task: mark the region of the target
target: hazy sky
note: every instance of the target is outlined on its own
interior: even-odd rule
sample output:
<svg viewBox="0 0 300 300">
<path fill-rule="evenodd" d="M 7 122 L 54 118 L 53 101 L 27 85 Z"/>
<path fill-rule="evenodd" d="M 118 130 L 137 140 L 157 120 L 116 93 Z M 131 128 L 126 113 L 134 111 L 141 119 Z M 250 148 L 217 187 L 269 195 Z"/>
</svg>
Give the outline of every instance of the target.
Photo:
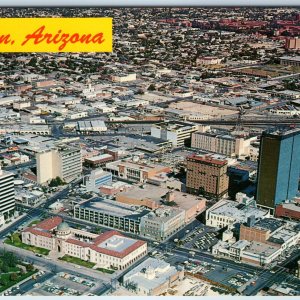
<svg viewBox="0 0 300 300">
<path fill-rule="evenodd" d="M 232 5 L 236 6 L 251 5 L 276 6 L 294 6 L 300 4 L 299 0 L 260 0 L 262 1 L 256 0 L 205 0 L 42 0 L 0 0 L 0 6 L 9 6 L 7 7 L 16 6 L 28 7 L 31 6 L 73 6 L 161 6 L 165 5 L 170 6 L 177 6 L 175 5 L 187 6 L 216 5 L 221 6 Z"/>
</svg>

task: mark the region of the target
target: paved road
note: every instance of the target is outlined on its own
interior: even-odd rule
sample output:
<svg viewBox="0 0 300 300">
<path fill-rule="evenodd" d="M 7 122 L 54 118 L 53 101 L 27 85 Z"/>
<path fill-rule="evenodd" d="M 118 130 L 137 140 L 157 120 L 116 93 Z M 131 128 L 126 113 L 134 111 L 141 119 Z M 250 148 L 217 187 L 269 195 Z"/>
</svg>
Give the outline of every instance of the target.
<svg viewBox="0 0 300 300">
<path fill-rule="evenodd" d="M 3 230 L 0 230 L 0 240 L 10 233 L 15 231 L 23 224 L 27 222 L 32 219 L 35 219 L 42 215 L 45 211 L 40 208 L 45 208 L 55 202 L 59 199 L 64 197 L 68 194 L 69 190 L 73 188 L 82 179 L 78 180 L 77 180 L 70 184 L 70 188 L 69 186 L 57 193 L 47 199 L 46 202 L 42 203 L 38 206 L 34 208 L 30 209 L 18 220 L 7 227 Z"/>
<path fill-rule="evenodd" d="M 35 166 L 36 162 L 36 160 L 34 159 L 32 159 L 28 162 L 12 166 L 8 166 L 3 168 L 4 170 L 9 171 L 16 171 L 16 172 L 20 170 L 24 170 L 29 168 Z"/>
</svg>

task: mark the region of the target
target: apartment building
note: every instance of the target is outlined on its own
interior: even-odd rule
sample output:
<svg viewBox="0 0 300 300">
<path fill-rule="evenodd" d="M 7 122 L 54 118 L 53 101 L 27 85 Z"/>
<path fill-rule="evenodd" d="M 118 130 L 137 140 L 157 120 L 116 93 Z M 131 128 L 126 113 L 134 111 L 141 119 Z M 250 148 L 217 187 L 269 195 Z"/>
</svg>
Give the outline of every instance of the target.
<svg viewBox="0 0 300 300">
<path fill-rule="evenodd" d="M 229 178 L 227 174 L 227 167 L 228 163 L 226 159 L 220 157 L 220 156 L 212 154 L 200 155 L 194 154 L 186 158 L 187 164 L 187 171 L 186 188 L 188 193 L 195 194 L 203 194 L 207 197 L 211 197 L 217 199 L 221 198 L 227 194 L 229 182 Z"/>
<path fill-rule="evenodd" d="M 256 140 L 256 137 L 247 138 L 243 137 L 238 137 L 223 133 L 205 132 L 196 132 L 192 134 L 191 143 L 191 147 L 207 151 L 212 152 L 223 154 L 230 157 L 237 157 L 241 158 L 249 155 L 249 153 L 251 142 Z"/>
<path fill-rule="evenodd" d="M 3 171 L 0 166 L 0 216 L 4 216 L 4 220 L 9 218 L 13 215 L 15 207 L 15 200 L 14 179 L 14 174 L 12 173 L 7 172 Z"/>
<path fill-rule="evenodd" d="M 140 233 L 142 236 L 161 241 L 165 240 L 173 235 L 185 225 L 185 212 L 182 208 L 166 207 L 161 207 L 153 211 L 152 211 L 146 215 L 141 218 L 140 227 Z"/>
<path fill-rule="evenodd" d="M 165 140 L 171 141 L 174 147 L 177 147 L 182 146 L 189 143 L 191 139 L 191 135 L 192 133 L 197 131 L 197 126 L 192 123 L 184 122 L 180 122 L 166 121 L 168 122 L 157 123 L 159 124 L 154 124 L 151 128 L 151 136 Z"/>
<path fill-rule="evenodd" d="M 43 184 L 54 178 L 58 176 L 65 181 L 69 182 L 81 174 L 82 172 L 81 152 L 79 148 L 71 147 L 61 147 L 59 148 L 51 149 L 36 153 L 37 169 L 37 179 L 38 183 Z"/>
</svg>

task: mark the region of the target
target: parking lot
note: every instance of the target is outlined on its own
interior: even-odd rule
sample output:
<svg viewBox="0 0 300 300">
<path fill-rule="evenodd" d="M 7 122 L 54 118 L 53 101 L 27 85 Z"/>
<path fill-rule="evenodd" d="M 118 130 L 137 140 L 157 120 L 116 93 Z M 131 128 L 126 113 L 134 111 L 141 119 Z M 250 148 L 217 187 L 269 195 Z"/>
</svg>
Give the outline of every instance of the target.
<svg viewBox="0 0 300 300">
<path fill-rule="evenodd" d="M 69 274 L 64 272 L 61 272 L 56 275 L 48 280 L 42 283 L 38 283 L 34 285 L 34 289 L 30 293 L 31 295 L 58 296 L 79 296 L 85 294 L 90 294 L 91 289 L 93 289 L 97 284 L 92 280 Z"/>
<path fill-rule="evenodd" d="M 226 267 L 219 266 L 219 265 L 202 261 L 191 259 L 189 259 L 189 262 L 184 262 L 182 264 L 188 272 L 195 274 L 199 274 L 203 276 L 212 281 L 220 283 L 229 287 L 237 289 L 242 286 L 246 283 L 250 281 L 255 275 L 251 273 L 244 272 Z"/>
<path fill-rule="evenodd" d="M 218 233 L 214 230 L 216 229 L 206 226 L 202 226 L 204 227 L 198 228 L 188 234 L 185 238 L 181 240 L 182 246 L 186 248 L 200 250 L 207 250 L 218 242 L 218 240 L 216 237 Z"/>
</svg>

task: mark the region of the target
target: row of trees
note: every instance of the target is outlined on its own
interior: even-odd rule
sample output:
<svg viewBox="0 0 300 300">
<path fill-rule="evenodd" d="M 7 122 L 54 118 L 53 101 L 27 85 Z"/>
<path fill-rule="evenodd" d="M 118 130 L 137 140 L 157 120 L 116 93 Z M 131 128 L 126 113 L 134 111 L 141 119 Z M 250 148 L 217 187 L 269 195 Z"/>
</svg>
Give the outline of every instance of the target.
<svg viewBox="0 0 300 300">
<path fill-rule="evenodd" d="M 0 253 L 0 273 L 5 273 L 9 272 L 10 269 L 16 267 L 16 266 L 18 263 L 18 259 L 12 252 L 2 251 Z"/>
</svg>

